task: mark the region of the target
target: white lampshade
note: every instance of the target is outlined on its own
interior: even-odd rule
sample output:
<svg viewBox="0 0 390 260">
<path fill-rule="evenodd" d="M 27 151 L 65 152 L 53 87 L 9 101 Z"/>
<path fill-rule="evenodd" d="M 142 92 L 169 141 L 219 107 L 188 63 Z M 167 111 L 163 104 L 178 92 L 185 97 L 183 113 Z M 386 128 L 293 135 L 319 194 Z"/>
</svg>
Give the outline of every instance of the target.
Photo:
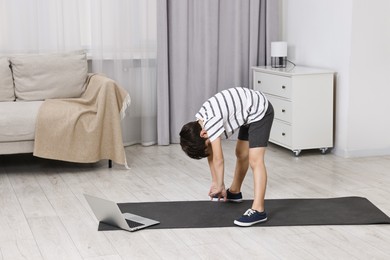
<svg viewBox="0 0 390 260">
<path fill-rule="evenodd" d="M 287 57 L 287 42 L 279 41 L 277 42 L 271 42 L 271 57 Z"/>
</svg>

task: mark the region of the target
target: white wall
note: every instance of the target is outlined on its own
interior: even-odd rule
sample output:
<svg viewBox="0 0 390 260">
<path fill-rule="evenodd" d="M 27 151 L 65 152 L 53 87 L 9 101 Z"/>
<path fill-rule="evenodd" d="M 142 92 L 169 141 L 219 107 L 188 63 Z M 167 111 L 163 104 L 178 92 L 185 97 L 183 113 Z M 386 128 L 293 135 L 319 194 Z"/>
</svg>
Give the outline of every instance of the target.
<svg viewBox="0 0 390 260">
<path fill-rule="evenodd" d="M 390 0 L 353 0 L 353 17 L 351 43 L 350 86 L 349 117 L 348 123 L 349 133 L 347 146 L 348 150 L 348 154 L 355 156 L 390 154 L 390 14 Z"/>
<path fill-rule="evenodd" d="M 282 32 L 281 39 L 289 43 L 288 58 L 297 64 L 307 66 L 331 69 L 336 72 L 335 81 L 335 142 L 334 153 L 345 157 L 390 154 L 390 140 L 385 132 L 390 133 L 390 116 L 385 115 L 390 111 L 389 106 L 384 96 L 390 97 L 390 88 L 389 73 L 382 73 L 387 69 L 390 73 L 389 58 L 389 52 L 390 40 L 388 27 L 390 26 L 389 19 L 385 12 L 390 12 L 389 5 L 390 1 L 384 0 L 345 0 L 341 1 L 333 0 L 282 0 Z M 387 60 L 382 58 L 379 52 L 387 52 Z"/>
</svg>

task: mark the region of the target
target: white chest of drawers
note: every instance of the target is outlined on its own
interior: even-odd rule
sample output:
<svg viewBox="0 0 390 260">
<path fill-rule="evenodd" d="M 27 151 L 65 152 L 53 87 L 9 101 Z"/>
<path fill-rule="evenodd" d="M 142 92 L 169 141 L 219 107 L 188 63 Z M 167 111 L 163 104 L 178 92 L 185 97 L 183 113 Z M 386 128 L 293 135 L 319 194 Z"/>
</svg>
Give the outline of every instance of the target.
<svg viewBox="0 0 390 260">
<path fill-rule="evenodd" d="M 333 82 L 334 72 L 304 67 L 297 66 L 292 69 L 286 68 L 274 68 L 267 66 L 261 67 L 253 67 L 253 82 L 255 90 L 259 90 L 265 94 L 274 107 L 275 115 L 270 137 L 271 142 L 289 149 L 293 151 L 296 156 L 300 155 L 301 150 L 308 149 L 320 149 L 323 154 L 333 146 Z"/>
</svg>

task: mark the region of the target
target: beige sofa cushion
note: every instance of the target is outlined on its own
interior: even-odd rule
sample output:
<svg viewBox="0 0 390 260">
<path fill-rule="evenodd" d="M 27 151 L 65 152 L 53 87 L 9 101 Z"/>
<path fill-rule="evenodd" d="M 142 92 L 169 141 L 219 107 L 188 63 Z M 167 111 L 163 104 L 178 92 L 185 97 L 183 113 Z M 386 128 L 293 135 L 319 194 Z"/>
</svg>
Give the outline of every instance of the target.
<svg viewBox="0 0 390 260">
<path fill-rule="evenodd" d="M 13 72 L 15 88 L 15 95 L 18 100 L 43 100 L 51 98 L 71 98 L 80 97 L 85 89 L 84 83 L 87 77 L 87 64 L 86 55 L 83 51 L 68 53 L 56 54 L 22 55 L 9 58 L 10 60 Z"/>
<path fill-rule="evenodd" d="M 38 114 L 39 109 L 41 105 L 44 101 L 28 101 L 24 102 L 0 102 L 0 146 L 1 142 L 22 141 L 34 140 L 35 134 L 35 128 L 36 118 Z"/>
<path fill-rule="evenodd" d="M 9 65 L 10 65 L 8 58 L 4 57 L 0 57 L 0 102 L 3 101 L 14 101 L 15 99 L 13 81 L 12 77 L 12 73 Z"/>
</svg>

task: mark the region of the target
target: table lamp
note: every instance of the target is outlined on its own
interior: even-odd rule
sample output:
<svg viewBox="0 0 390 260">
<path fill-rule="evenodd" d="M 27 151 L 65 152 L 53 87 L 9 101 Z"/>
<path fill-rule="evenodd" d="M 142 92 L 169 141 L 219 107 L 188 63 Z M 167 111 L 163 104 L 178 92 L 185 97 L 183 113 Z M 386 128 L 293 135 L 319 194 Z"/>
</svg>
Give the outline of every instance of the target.
<svg viewBox="0 0 390 260">
<path fill-rule="evenodd" d="M 286 68 L 287 62 L 287 42 L 279 41 L 277 42 L 271 42 L 271 67 L 276 68 Z"/>
</svg>

